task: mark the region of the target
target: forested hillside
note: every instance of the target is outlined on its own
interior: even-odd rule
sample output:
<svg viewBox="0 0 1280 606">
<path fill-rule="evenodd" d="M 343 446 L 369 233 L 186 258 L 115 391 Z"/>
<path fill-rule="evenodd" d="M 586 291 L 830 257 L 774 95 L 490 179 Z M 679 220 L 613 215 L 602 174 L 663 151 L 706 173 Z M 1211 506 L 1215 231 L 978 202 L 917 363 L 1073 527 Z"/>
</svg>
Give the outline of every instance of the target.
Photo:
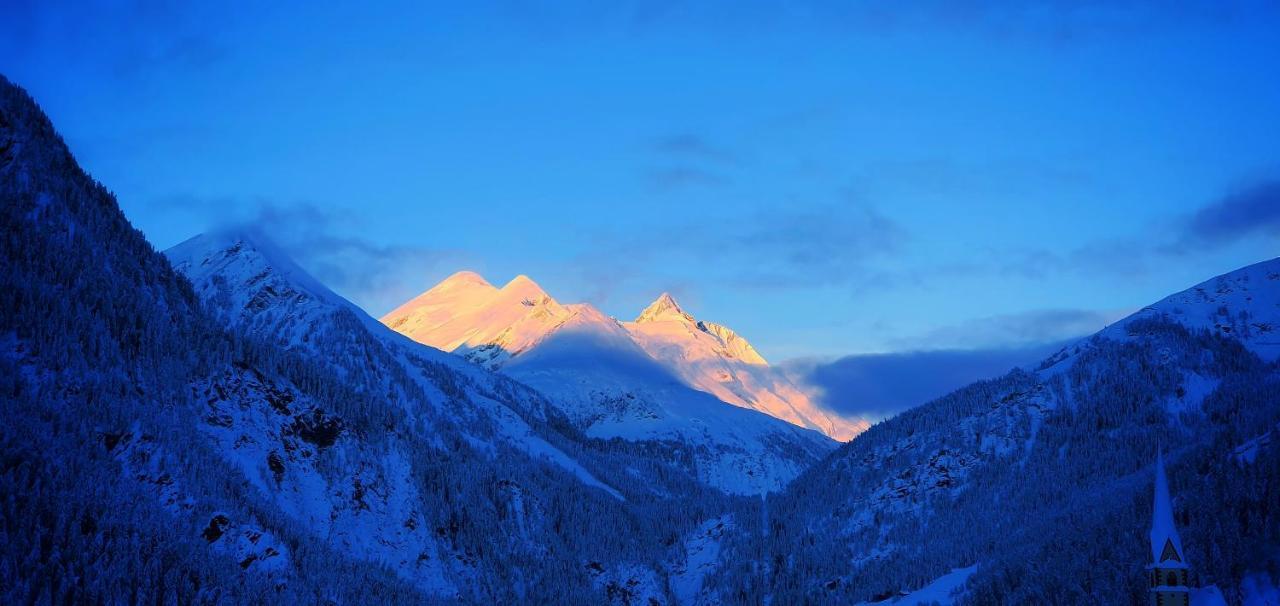
<svg viewBox="0 0 1280 606">
<path fill-rule="evenodd" d="M 0 79 L 0 209 L 4 223 L 0 285 L 4 355 L 0 357 L 4 422 L 0 435 L 4 460 L 0 472 L 3 600 L 7 603 L 123 602 L 345 598 L 374 595 L 389 601 L 415 601 L 422 596 L 380 568 L 346 558 L 324 547 L 297 524 L 272 510 L 216 452 L 191 421 L 200 415 L 190 387 L 198 381 L 238 366 L 270 370 L 287 382 L 288 359 L 221 330 L 204 316 L 192 289 L 121 215 L 110 192 L 81 171 L 48 121 L 24 91 Z"/>
<path fill-rule="evenodd" d="M 25 91 L 0 81 L 0 181 L 5 227 L 2 280 L 3 408 L 0 526 L 3 536 L 3 602 L 335 601 L 339 602 L 508 601 L 595 603 L 605 600 L 668 599 L 667 570 L 684 560 L 680 536 L 731 505 L 727 498 L 701 488 L 676 464 L 643 466 L 630 445 L 588 441 L 565 424 L 536 392 L 419 345 L 394 343 L 367 331 L 375 323 L 327 300 L 325 292 L 278 292 L 289 284 L 277 280 L 241 310 L 201 300 L 190 284 L 127 223 L 110 192 L 81 171 L 52 127 Z M 245 309 L 261 312 L 242 322 L 227 314 Z"/>
<path fill-rule="evenodd" d="M 1165 452 L 1177 518 L 1191 566 L 1192 586 L 1217 585 L 1231 604 L 1246 598 L 1241 585 L 1275 584 L 1280 562 L 1280 372 L 1239 339 L 1202 324 L 1194 313 L 1164 314 L 1145 311 L 1055 355 L 1033 370 L 1015 370 L 1002 377 L 976 383 L 877 425 L 808 472 L 769 503 L 769 537 L 740 536 L 722 552 L 726 568 L 712 579 L 718 593 L 731 602 L 768 597 L 778 603 L 881 601 L 922 587 L 956 570 L 971 574 L 959 600 L 973 604 L 1068 603 L 1091 604 L 1137 603 L 1145 599 L 1153 467 L 1159 448 Z M 1255 291 L 1277 277 L 1275 261 L 1248 269 Z M 1249 298 L 1264 313 L 1278 301 Z M 1221 312 L 1234 317 L 1247 309 Z"/>
</svg>

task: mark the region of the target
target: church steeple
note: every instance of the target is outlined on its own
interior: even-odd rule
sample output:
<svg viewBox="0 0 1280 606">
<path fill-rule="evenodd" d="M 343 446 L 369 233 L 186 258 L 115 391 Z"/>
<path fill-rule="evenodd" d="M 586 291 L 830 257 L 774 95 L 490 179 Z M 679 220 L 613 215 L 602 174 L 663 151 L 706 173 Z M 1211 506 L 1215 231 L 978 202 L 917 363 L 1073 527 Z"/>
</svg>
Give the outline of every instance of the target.
<svg viewBox="0 0 1280 606">
<path fill-rule="evenodd" d="M 1162 453 L 1158 453 L 1155 469 L 1152 522 L 1150 533 L 1151 562 L 1148 566 L 1150 602 L 1151 606 L 1187 606 L 1189 602 L 1189 589 L 1187 585 L 1187 564 L 1175 524 Z"/>
<path fill-rule="evenodd" d="M 1157 457 L 1155 477 L 1152 524 L 1150 535 L 1153 563 L 1161 563 L 1170 561 L 1184 563 L 1181 543 L 1173 518 L 1173 512 L 1163 460 L 1162 453 Z"/>
</svg>

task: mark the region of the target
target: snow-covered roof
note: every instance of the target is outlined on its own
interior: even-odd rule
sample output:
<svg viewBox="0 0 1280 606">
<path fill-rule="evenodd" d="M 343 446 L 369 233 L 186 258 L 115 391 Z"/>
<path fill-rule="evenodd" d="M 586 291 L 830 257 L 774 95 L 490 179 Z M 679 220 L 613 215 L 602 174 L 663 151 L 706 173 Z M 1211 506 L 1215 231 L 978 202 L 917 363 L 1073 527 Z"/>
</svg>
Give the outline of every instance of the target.
<svg viewBox="0 0 1280 606">
<path fill-rule="evenodd" d="M 1157 457 L 1152 524 L 1150 535 L 1152 558 L 1152 562 L 1164 566 L 1167 560 L 1170 564 L 1186 564 L 1179 536 L 1174 523 L 1173 511 L 1161 452 Z"/>
</svg>

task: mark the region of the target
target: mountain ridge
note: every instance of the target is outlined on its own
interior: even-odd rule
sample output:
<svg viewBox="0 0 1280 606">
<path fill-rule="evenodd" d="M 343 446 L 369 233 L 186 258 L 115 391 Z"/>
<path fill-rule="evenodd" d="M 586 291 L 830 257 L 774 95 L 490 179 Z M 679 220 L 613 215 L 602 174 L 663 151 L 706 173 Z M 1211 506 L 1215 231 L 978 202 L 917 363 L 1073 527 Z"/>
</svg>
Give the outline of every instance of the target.
<svg viewBox="0 0 1280 606">
<path fill-rule="evenodd" d="M 819 407 L 779 369 L 772 368 L 747 340 L 724 325 L 699 320 L 682 308 L 670 293 L 663 292 L 631 322 L 621 322 L 586 303 L 562 305 L 523 274 L 507 284 L 519 283 L 535 296 L 521 298 L 522 310 L 488 290 L 470 290 L 465 300 L 442 296 L 441 286 L 450 283 L 452 276 L 380 318 L 383 323 L 413 339 L 458 354 L 492 369 L 501 369 L 537 347 L 551 335 L 573 322 L 577 332 L 598 331 L 601 340 L 627 350 L 621 340 L 628 339 L 688 386 L 736 406 L 755 410 L 801 427 L 816 430 L 838 440 L 849 440 L 869 424 L 859 419 L 847 419 Z"/>
<path fill-rule="evenodd" d="M 544 423 L 555 414 L 565 413 L 592 438 L 622 438 L 637 441 L 676 440 L 697 448 L 695 476 L 709 486 L 735 493 L 775 490 L 829 450 L 818 437 L 784 429 L 786 423 L 722 405 L 709 396 L 685 390 L 658 369 L 644 369 L 643 351 L 631 342 L 624 328 L 589 305 L 558 305 L 531 279 L 519 276 L 494 291 L 477 274 L 456 274 L 435 289 L 436 295 L 451 299 L 481 292 L 490 298 L 478 310 L 516 311 L 516 322 L 554 321 L 554 330 L 527 340 L 539 346 L 527 353 L 504 359 L 503 374 L 491 375 L 528 383 L 551 398 L 524 397 L 512 409 L 517 416 L 497 424 L 513 428 L 506 437 L 522 449 L 530 430 L 524 425 Z M 412 375 L 421 371 L 407 359 L 422 357 L 482 384 L 493 380 L 484 364 L 476 364 L 476 355 L 487 353 L 483 346 L 467 350 L 469 362 L 408 338 L 374 319 L 309 276 L 261 234 L 226 232 L 195 237 L 165 252 L 178 270 L 188 276 L 204 300 L 212 302 L 229 324 L 250 330 L 287 348 L 311 351 L 340 335 L 341 348 L 325 349 L 327 360 L 362 351 L 363 358 L 386 358 Z M 590 339 L 593 349 L 609 352 L 619 362 L 606 372 L 597 364 L 583 372 L 576 355 L 583 341 L 563 342 L 570 334 Z M 375 342 L 371 343 L 360 333 L 334 330 L 343 324 L 336 315 L 353 316 Z M 600 408 L 601 398 L 616 404 L 629 398 L 631 411 L 643 406 L 645 413 L 637 416 L 615 408 L 607 414 Z M 581 466 L 546 446 L 537 446 L 582 478 Z M 595 391 L 586 394 L 563 385 L 589 376 Z M 694 414 L 707 422 L 710 429 L 694 431 L 686 414 Z M 616 491 L 587 474 L 584 481 L 617 495 Z M 617 387 L 618 376 L 632 376 L 625 389 Z M 354 370 L 338 367 L 346 375 Z M 446 413 L 455 417 L 467 411 Z M 557 380 L 543 380 L 552 373 Z"/>
<path fill-rule="evenodd" d="M 108 190 L 83 171 L 29 94 L 0 77 L 0 260 L 0 455 L 0 561 L 5 571 L 0 603 L 564 603 L 568 604 L 901 603 L 1137 603 L 1147 597 L 1154 466 L 1167 467 L 1173 514 L 1193 586 L 1218 589 L 1232 605 L 1275 595 L 1280 541 L 1280 374 L 1273 337 L 1280 300 L 1280 258 L 1241 268 L 1167 297 L 1028 369 L 978 382 L 888 419 L 839 448 L 816 433 L 697 391 L 641 349 L 625 326 L 589 306 L 564 305 L 564 319 L 514 286 L 509 307 L 557 327 L 494 371 L 395 333 L 322 285 L 268 243 L 229 234 L 193 239 L 161 256 L 129 222 Z M 727 339 L 682 319 L 668 322 L 675 352 L 687 351 L 689 337 L 715 355 Z M 581 430 L 551 400 L 579 389 L 594 419 Z M 463 275 L 454 285 L 501 290 Z"/>
</svg>

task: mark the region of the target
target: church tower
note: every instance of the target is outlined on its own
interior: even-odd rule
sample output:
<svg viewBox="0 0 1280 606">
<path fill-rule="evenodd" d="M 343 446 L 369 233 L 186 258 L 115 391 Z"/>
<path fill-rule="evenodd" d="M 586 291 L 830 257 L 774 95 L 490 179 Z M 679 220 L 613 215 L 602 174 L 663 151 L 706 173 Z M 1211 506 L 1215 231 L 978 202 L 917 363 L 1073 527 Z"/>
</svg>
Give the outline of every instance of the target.
<svg viewBox="0 0 1280 606">
<path fill-rule="evenodd" d="M 1173 511 L 1161 453 L 1157 459 L 1155 477 L 1152 525 L 1150 533 L 1151 553 L 1152 561 L 1148 566 L 1150 606 L 1188 606 L 1190 593 L 1187 584 L 1188 567 L 1174 521 Z"/>
</svg>

